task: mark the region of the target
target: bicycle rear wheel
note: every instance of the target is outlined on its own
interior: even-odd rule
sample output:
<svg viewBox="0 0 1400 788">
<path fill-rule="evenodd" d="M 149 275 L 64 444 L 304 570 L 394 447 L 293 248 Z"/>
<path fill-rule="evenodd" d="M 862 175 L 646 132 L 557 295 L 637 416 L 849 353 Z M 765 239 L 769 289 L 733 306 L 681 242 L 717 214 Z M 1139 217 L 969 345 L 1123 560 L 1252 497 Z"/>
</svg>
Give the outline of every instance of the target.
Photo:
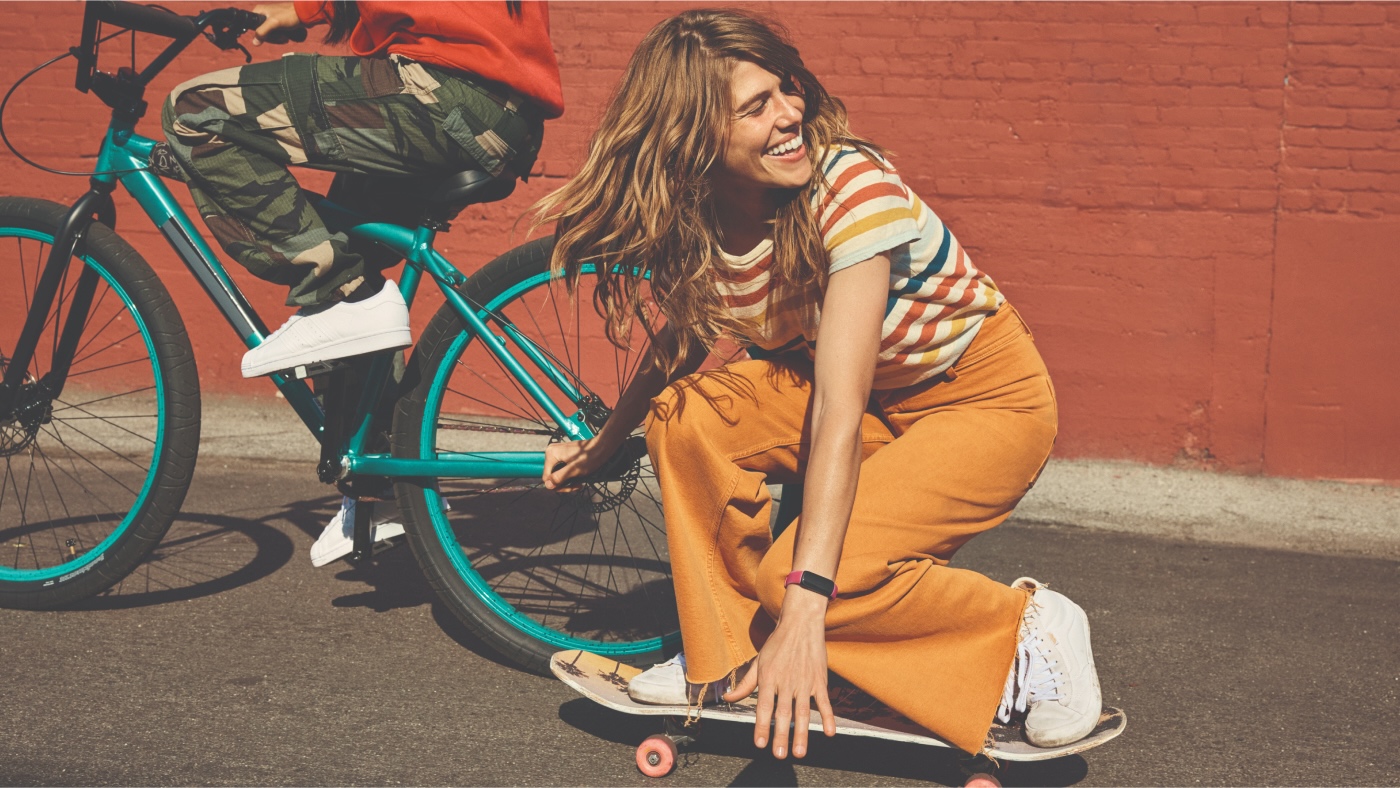
<svg viewBox="0 0 1400 788">
<path fill-rule="evenodd" d="M 199 437 L 199 388 L 193 354 L 181 319 L 165 288 L 138 253 L 105 226 L 93 223 L 84 240 L 83 257 L 71 259 L 15 401 L 0 414 L 0 607 L 35 609 L 58 607 L 102 592 L 131 572 L 159 541 L 180 509 L 192 476 Z M 65 207 L 50 202 L 25 198 L 0 198 L 0 345 L 0 376 L 7 371 Z M 97 287 L 60 394 L 53 396 L 52 362 L 83 269 L 97 272 Z"/>
<path fill-rule="evenodd" d="M 441 479 L 397 484 L 398 500 L 407 517 L 409 541 L 438 595 L 467 626 L 506 657 L 528 669 L 546 673 L 551 653 L 577 647 L 633 663 L 657 661 L 680 646 L 659 489 L 639 434 L 631 440 L 635 455 L 624 471 L 567 492 L 546 490 L 536 478 Z M 564 435 L 448 305 L 443 307 L 425 330 L 410 361 L 405 385 L 414 387 L 399 402 L 394 421 L 394 456 L 424 458 L 439 452 L 540 451 Z M 536 381 L 567 416 L 584 419 L 597 428 L 641 362 L 647 335 L 637 328 L 630 351 L 614 348 L 604 336 L 602 322 L 593 311 L 591 285 L 585 276 L 574 301 L 547 267 L 553 238 L 543 238 L 508 252 L 473 275 L 462 291 L 499 335 L 514 330 L 547 355 L 588 400 L 582 402 L 542 379 Z M 514 350 L 528 370 L 532 365 Z"/>
</svg>

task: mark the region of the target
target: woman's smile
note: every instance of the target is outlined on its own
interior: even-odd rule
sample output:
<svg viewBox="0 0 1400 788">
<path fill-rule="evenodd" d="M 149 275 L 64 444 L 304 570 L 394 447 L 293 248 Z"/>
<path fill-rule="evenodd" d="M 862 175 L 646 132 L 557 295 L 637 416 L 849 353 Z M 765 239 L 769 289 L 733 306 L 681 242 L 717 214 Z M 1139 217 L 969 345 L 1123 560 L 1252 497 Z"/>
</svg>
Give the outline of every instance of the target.
<svg viewBox="0 0 1400 788">
<path fill-rule="evenodd" d="M 802 188 L 810 182 L 813 172 L 802 127 L 806 103 L 791 82 L 750 61 L 738 60 L 734 65 L 730 81 L 733 108 L 722 164 L 715 183 L 722 191 L 737 199 L 745 192 Z"/>
</svg>

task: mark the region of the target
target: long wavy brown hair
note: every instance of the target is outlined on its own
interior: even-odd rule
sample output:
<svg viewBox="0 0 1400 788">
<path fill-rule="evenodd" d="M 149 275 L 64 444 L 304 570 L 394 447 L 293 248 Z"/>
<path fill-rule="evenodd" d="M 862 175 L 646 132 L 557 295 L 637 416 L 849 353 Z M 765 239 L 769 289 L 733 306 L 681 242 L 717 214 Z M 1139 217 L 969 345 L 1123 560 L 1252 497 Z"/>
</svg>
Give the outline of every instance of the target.
<svg viewBox="0 0 1400 788">
<path fill-rule="evenodd" d="M 829 259 L 810 203 L 821 182 L 820 159 L 831 144 L 855 145 L 878 163 L 879 147 L 850 133 L 844 103 L 827 93 L 778 24 L 731 9 L 687 10 L 655 26 L 637 47 L 593 137 L 586 161 L 574 179 L 536 204 L 536 225 L 555 222 L 557 240 L 551 263 L 556 273 L 562 271 L 572 292 L 586 263 L 596 267 L 595 307 L 606 317 L 609 340 L 621 345 L 637 321 L 650 336 L 656 322 L 647 303 L 641 274 L 650 274 L 650 295 L 679 340 L 674 346 L 654 348 L 653 360 L 670 373 L 683 364 L 695 339 L 708 351 L 724 338 L 744 339 L 751 327 L 730 315 L 723 305 L 718 284 L 723 263 L 710 175 L 720 165 L 733 113 L 730 79 L 735 61 L 750 61 L 790 84 L 804 99 L 803 135 L 815 176 L 805 187 L 784 193 L 773 224 L 772 294 L 786 283 L 814 283 L 824 292 Z"/>
</svg>

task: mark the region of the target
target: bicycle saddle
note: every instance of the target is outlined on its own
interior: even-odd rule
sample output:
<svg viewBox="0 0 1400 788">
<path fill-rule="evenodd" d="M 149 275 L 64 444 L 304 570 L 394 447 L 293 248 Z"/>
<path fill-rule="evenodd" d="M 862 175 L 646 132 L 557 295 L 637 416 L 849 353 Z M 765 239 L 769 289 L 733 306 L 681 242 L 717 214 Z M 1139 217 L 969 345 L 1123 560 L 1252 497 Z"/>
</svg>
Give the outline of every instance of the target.
<svg viewBox="0 0 1400 788">
<path fill-rule="evenodd" d="M 481 170 L 469 170 L 458 173 L 443 180 L 430 191 L 428 199 L 435 207 L 453 207 L 459 209 L 471 204 L 499 201 L 509 196 L 514 190 L 517 178 L 512 174 L 504 173 L 500 176 L 494 177 Z"/>
</svg>

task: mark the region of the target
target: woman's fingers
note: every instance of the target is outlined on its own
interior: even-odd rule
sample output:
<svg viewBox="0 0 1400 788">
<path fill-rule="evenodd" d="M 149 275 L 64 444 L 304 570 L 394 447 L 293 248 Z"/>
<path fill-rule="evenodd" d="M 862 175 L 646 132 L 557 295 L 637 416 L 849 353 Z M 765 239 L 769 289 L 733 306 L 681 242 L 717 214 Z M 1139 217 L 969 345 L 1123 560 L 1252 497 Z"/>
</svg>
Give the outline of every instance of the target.
<svg viewBox="0 0 1400 788">
<path fill-rule="evenodd" d="M 272 31 L 282 28 L 300 26 L 300 20 L 295 11 L 294 3 L 282 3 L 260 4 L 253 7 L 253 12 L 264 16 L 266 20 L 253 31 L 253 43 L 260 46 L 266 38 Z"/>
<path fill-rule="evenodd" d="M 757 662 L 754 661 L 735 685 L 721 697 L 727 702 L 734 703 L 744 699 L 755 692 L 758 686 L 759 675 Z"/>
<path fill-rule="evenodd" d="M 760 677 L 759 681 L 758 700 L 755 722 L 754 743 L 760 749 L 767 747 L 774 706 L 774 695 L 770 683 Z"/>
<path fill-rule="evenodd" d="M 803 697 L 793 697 L 792 704 L 794 711 L 792 734 L 792 753 L 794 757 L 801 758 L 807 754 L 807 746 L 811 707 L 810 701 L 811 697 L 809 693 L 802 693 Z"/>
<path fill-rule="evenodd" d="M 793 716 L 793 693 L 789 691 L 777 691 L 775 695 L 775 711 L 774 715 L 772 752 L 775 758 L 783 759 L 787 756 L 789 736 L 792 728 Z"/>
<path fill-rule="evenodd" d="M 583 447 L 583 442 L 569 442 L 565 443 L 552 444 L 546 447 L 544 473 L 542 478 L 545 488 L 554 490 L 569 479 L 582 475 L 585 471 L 579 467 L 582 460 L 587 459 Z"/>
<path fill-rule="evenodd" d="M 814 697 L 822 721 L 824 734 L 828 737 L 836 735 L 836 728 L 835 715 L 829 699 L 828 689 L 825 683 L 819 683 L 815 689 Z"/>
<path fill-rule="evenodd" d="M 542 481 L 546 489 L 568 491 L 572 488 L 564 484 L 570 480 L 588 475 L 598 470 L 608 458 L 609 454 L 597 446 L 594 439 L 551 444 L 546 447 L 544 470 Z"/>
</svg>

